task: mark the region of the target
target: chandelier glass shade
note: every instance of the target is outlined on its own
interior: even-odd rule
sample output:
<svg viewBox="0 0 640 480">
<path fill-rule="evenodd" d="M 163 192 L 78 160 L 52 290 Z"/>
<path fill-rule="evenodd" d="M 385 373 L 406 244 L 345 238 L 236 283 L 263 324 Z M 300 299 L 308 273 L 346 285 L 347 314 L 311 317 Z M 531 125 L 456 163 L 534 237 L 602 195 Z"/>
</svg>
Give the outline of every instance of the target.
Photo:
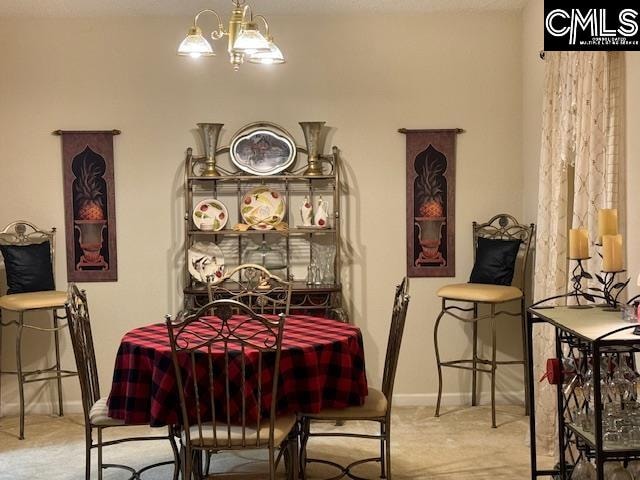
<svg viewBox="0 0 640 480">
<path fill-rule="evenodd" d="M 178 48 L 178 54 L 196 58 L 202 56 L 214 56 L 215 52 L 211 43 L 206 39 L 198 25 L 199 17 L 206 13 L 214 14 L 218 21 L 218 28 L 211 33 L 211 40 L 218 40 L 224 37 L 228 37 L 228 44 L 227 51 L 234 70 L 238 70 L 240 65 L 245 62 L 265 64 L 278 64 L 286 62 L 282 53 L 274 42 L 269 30 L 269 25 L 265 17 L 261 15 L 254 16 L 249 5 L 245 4 L 245 0 L 232 0 L 233 8 L 226 28 L 216 11 L 209 9 L 202 10 L 195 15 L 193 24 L 189 29 L 187 35 Z M 264 28 L 264 33 L 260 31 L 257 19 L 262 21 Z"/>
<path fill-rule="evenodd" d="M 178 49 L 179 55 L 188 55 L 195 58 L 202 56 L 214 56 L 215 53 L 211 44 L 203 37 L 202 32 L 199 27 L 191 27 L 187 36 L 181 43 Z"/>
<path fill-rule="evenodd" d="M 286 62 L 280 49 L 271 41 L 269 41 L 269 51 L 260 51 L 256 52 L 249 57 L 249 63 L 272 64 L 278 64 Z"/>
</svg>

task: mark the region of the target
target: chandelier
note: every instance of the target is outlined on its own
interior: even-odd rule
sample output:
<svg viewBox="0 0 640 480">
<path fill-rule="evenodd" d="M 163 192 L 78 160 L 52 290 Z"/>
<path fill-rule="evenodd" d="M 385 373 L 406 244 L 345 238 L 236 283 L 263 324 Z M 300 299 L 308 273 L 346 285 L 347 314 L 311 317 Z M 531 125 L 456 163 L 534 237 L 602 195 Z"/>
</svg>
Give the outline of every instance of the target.
<svg viewBox="0 0 640 480">
<path fill-rule="evenodd" d="M 250 6 L 246 4 L 245 0 L 232 0 L 233 8 L 226 30 L 219 14 L 215 10 L 207 9 L 201 10 L 195 15 L 193 24 L 189 29 L 186 37 L 179 46 L 178 54 L 197 58 L 201 56 L 212 56 L 216 54 L 212 45 L 203 35 L 198 23 L 199 17 L 207 12 L 216 16 L 218 21 L 218 29 L 212 31 L 211 37 L 214 41 L 228 36 L 228 45 L 227 49 L 231 63 L 236 72 L 245 60 L 251 63 L 266 64 L 277 64 L 285 62 L 282 52 L 275 44 L 269 30 L 269 25 L 265 17 L 261 15 L 254 16 Z M 258 19 L 264 23 L 264 34 L 258 29 Z"/>
</svg>

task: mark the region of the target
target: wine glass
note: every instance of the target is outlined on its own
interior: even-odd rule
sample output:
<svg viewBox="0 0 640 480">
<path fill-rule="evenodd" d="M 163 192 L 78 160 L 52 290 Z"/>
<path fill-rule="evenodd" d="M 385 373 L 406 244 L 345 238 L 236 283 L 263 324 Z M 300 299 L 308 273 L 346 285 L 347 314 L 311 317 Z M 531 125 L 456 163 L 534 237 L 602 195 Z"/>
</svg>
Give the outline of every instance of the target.
<svg viewBox="0 0 640 480">
<path fill-rule="evenodd" d="M 589 404 L 593 405 L 593 395 L 594 391 L 593 386 L 593 371 L 592 366 L 589 362 L 586 372 L 583 374 L 582 389 L 585 402 L 589 403 Z"/>
<path fill-rule="evenodd" d="M 610 476 L 609 477 L 605 477 L 605 480 L 634 480 L 634 479 L 630 472 L 624 468 L 620 467 L 620 468 L 614 470 Z"/>
<path fill-rule="evenodd" d="M 621 469 L 624 469 L 621 463 L 617 461 L 611 461 L 603 463 L 603 472 L 605 480 L 612 480 L 614 473 Z"/>
<path fill-rule="evenodd" d="M 613 368 L 613 373 L 610 382 L 612 386 L 612 390 L 615 398 L 617 396 L 621 402 L 625 402 L 630 398 L 632 389 L 632 382 L 628 380 L 628 374 L 627 370 L 630 370 L 622 357 L 619 367 L 613 359 L 611 361 Z"/>
<path fill-rule="evenodd" d="M 584 459 L 581 459 L 576 465 L 571 476 L 572 480 L 596 480 L 597 476 L 595 468 L 592 464 Z"/>
<path fill-rule="evenodd" d="M 627 399 L 630 402 L 635 402 L 637 399 L 637 392 L 638 386 L 640 382 L 640 376 L 634 370 L 629 367 L 629 361 L 630 355 L 623 355 L 621 359 L 620 372 L 623 377 L 629 382 L 628 386 Z"/>
<path fill-rule="evenodd" d="M 627 467 L 627 471 L 631 474 L 633 479 L 636 480 L 640 480 L 640 460 L 633 460 L 628 463 Z"/>
</svg>

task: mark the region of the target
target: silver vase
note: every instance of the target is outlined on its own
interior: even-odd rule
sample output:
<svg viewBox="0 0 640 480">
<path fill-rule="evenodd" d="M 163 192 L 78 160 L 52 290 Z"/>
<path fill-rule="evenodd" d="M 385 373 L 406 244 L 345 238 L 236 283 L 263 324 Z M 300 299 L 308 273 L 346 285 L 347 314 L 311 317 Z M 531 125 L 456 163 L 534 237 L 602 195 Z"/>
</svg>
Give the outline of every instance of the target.
<svg viewBox="0 0 640 480">
<path fill-rule="evenodd" d="M 205 161 L 205 167 L 201 175 L 204 176 L 220 176 L 216 168 L 216 162 L 215 155 L 217 147 L 219 134 L 224 124 L 218 123 L 198 123 L 197 125 L 199 128 L 203 141 L 206 160 Z"/>
<path fill-rule="evenodd" d="M 320 149 L 319 142 L 319 137 L 323 127 L 326 122 L 299 122 L 304 134 L 308 155 L 308 166 L 303 175 L 308 176 L 319 176 L 323 175 L 322 163 L 319 160 L 319 153 Z"/>
</svg>

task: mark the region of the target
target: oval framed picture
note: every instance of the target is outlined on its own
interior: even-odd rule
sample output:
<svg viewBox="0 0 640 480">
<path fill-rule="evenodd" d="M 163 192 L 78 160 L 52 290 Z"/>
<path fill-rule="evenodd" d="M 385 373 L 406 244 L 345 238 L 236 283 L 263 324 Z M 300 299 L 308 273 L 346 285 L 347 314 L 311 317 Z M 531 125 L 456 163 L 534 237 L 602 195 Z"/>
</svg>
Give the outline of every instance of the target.
<svg viewBox="0 0 640 480">
<path fill-rule="evenodd" d="M 235 134 L 230 145 L 230 157 L 234 165 L 239 169 L 250 174 L 263 176 L 276 174 L 286 169 L 292 165 L 296 157 L 296 146 L 292 136 L 280 126 L 265 122 L 251 123 L 244 127 Z"/>
</svg>

